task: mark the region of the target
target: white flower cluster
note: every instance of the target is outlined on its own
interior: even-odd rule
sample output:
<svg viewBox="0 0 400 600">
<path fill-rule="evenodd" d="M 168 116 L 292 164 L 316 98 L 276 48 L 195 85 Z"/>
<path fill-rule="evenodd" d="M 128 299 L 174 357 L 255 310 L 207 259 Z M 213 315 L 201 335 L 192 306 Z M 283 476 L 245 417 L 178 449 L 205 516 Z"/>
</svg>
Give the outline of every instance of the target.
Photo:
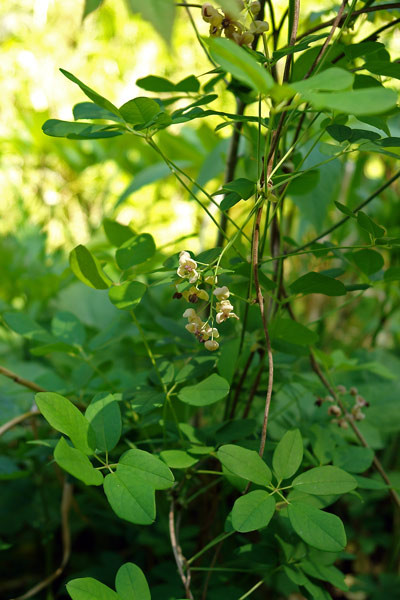
<svg viewBox="0 0 400 600">
<path fill-rule="evenodd" d="M 189 308 L 183 313 L 183 317 L 189 319 L 186 328 L 189 332 L 194 334 L 199 341 L 204 343 L 206 349 L 212 351 L 217 350 L 219 346 L 218 342 L 214 338 L 219 338 L 219 333 L 217 329 L 209 326 L 207 322 L 203 322 L 194 309 Z"/>
<path fill-rule="evenodd" d="M 199 342 L 204 343 L 205 348 L 210 351 L 214 351 L 218 349 L 219 345 L 215 338 L 219 338 L 219 331 L 214 327 L 209 325 L 209 320 L 213 324 L 214 316 L 214 310 L 216 311 L 215 320 L 219 324 L 230 318 L 240 319 L 233 311 L 234 308 L 229 299 L 230 292 L 227 286 L 214 288 L 213 294 L 217 300 L 215 309 L 214 309 L 212 300 L 210 306 L 210 317 L 204 322 L 193 308 L 187 308 L 183 314 L 183 317 L 188 319 L 186 329 L 195 335 Z M 179 253 L 179 266 L 176 273 L 182 278 L 187 280 L 192 284 L 197 283 L 181 293 L 177 291 L 174 295 L 175 299 L 183 296 L 188 302 L 195 304 L 200 300 L 209 301 L 209 294 L 203 289 L 198 287 L 202 278 L 197 263 L 186 250 Z M 217 276 L 211 276 L 209 275 L 204 278 L 204 282 L 212 286 L 217 283 Z"/>
<path fill-rule="evenodd" d="M 218 324 L 230 318 L 240 319 L 233 311 L 234 307 L 229 300 L 230 292 L 226 285 L 222 287 L 215 289 L 213 293 L 218 300 L 216 307 L 217 311 L 216 320 Z"/>
<path fill-rule="evenodd" d="M 250 21 L 248 25 L 245 23 L 246 15 L 242 15 L 239 19 L 233 17 L 230 13 L 225 10 L 221 12 L 209 3 L 202 4 L 202 17 L 205 22 L 210 24 L 210 30 L 209 32 L 212 37 L 221 37 L 222 33 L 237 44 L 241 46 L 250 46 L 254 40 L 256 35 L 260 35 L 268 31 L 269 27 L 267 21 L 255 20 L 255 17 L 261 12 L 261 3 L 253 0 L 247 8 L 242 0 L 237 0 L 237 7 L 240 12 L 246 10 L 250 17 Z"/>
</svg>

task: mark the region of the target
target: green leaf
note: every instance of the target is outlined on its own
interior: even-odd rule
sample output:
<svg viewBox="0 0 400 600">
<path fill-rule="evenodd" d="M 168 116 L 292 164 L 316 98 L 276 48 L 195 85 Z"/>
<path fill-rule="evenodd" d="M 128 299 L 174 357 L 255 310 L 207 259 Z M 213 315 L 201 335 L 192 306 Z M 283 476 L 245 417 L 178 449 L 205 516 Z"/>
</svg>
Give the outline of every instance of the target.
<svg viewBox="0 0 400 600">
<path fill-rule="evenodd" d="M 223 378 L 216 374 L 213 374 L 195 385 L 184 387 L 178 394 L 178 398 L 183 402 L 195 406 L 204 406 L 216 403 L 226 397 L 229 392 L 230 387 L 228 382 Z"/>
<path fill-rule="evenodd" d="M 160 457 L 164 460 L 167 465 L 172 468 L 185 469 L 190 467 L 197 463 L 199 459 L 190 455 L 186 452 L 182 450 L 165 450 L 160 453 Z"/>
<path fill-rule="evenodd" d="M 293 282 L 289 287 L 292 293 L 295 294 L 301 293 L 304 295 L 315 293 L 323 294 L 329 296 L 340 296 L 346 294 L 346 289 L 343 283 L 331 277 L 315 272 L 309 272 Z"/>
<path fill-rule="evenodd" d="M 40 392 L 35 395 L 35 400 L 40 411 L 51 427 L 68 436 L 71 440 L 76 448 L 89 455 L 93 454 L 96 447 L 95 433 L 87 420 L 75 405 L 66 398 L 57 393 L 49 392 Z"/>
<path fill-rule="evenodd" d="M 118 248 L 137 234 L 128 226 L 112 220 L 105 218 L 103 221 L 103 228 L 107 238 L 110 244 Z"/>
<path fill-rule="evenodd" d="M 325 565 L 318 562 L 313 563 L 313 562 L 307 560 L 303 560 L 300 564 L 300 568 L 308 575 L 314 578 L 321 580 L 326 581 L 343 591 L 347 591 L 348 587 L 345 583 L 344 576 L 337 568 L 332 565 Z"/>
<path fill-rule="evenodd" d="M 337 201 L 335 201 L 335 204 L 339 211 L 348 216 L 354 218 L 355 216 L 355 214 L 353 212 L 353 211 L 343 204 Z"/>
<path fill-rule="evenodd" d="M 96 104 L 101 107 L 109 111 L 118 116 L 122 116 L 121 115 L 117 107 L 115 106 L 108 100 L 96 92 L 81 81 L 71 73 L 65 70 L 60 68 L 61 73 L 71 81 L 78 85 L 85 95 Z"/>
<path fill-rule="evenodd" d="M 175 15 L 175 4 L 173 0 L 146 0 L 144 3 L 143 0 L 126 0 L 129 10 L 134 13 L 140 13 L 143 19 L 149 21 L 154 28 L 165 41 L 169 44 L 171 39 Z"/>
<path fill-rule="evenodd" d="M 83 14 L 82 19 L 83 20 L 91 13 L 95 11 L 96 9 L 100 7 L 103 2 L 103 0 L 85 0 L 84 10 Z"/>
<path fill-rule="evenodd" d="M 270 327 L 270 335 L 272 340 L 282 340 L 289 343 L 308 346 L 314 344 L 318 339 L 318 334 L 312 331 L 300 323 L 288 318 L 280 318 L 278 317 L 273 320 Z"/>
<path fill-rule="evenodd" d="M 250 53 L 230 40 L 225 38 L 210 38 L 206 41 L 209 45 L 212 57 L 223 69 L 250 87 L 257 92 L 267 94 L 274 84 L 272 77 L 256 60 Z"/>
<path fill-rule="evenodd" d="M 69 581 L 66 585 L 67 590 L 72 600 L 121 600 L 118 594 L 102 583 L 92 578 L 88 577 L 89 578 L 80 578 Z"/>
<path fill-rule="evenodd" d="M 233 528 L 237 531 L 244 533 L 257 530 L 266 527 L 269 523 L 275 511 L 275 500 L 268 492 L 261 490 L 255 490 L 237 499 L 234 504 L 232 512 L 232 522 Z"/>
<path fill-rule="evenodd" d="M 256 451 L 247 449 L 233 444 L 222 445 L 217 452 L 217 457 L 224 466 L 231 472 L 236 475 L 254 483 L 265 486 L 270 483 L 272 475 L 270 469 Z"/>
<path fill-rule="evenodd" d="M 142 89 L 152 92 L 172 92 L 176 91 L 176 85 L 168 80 L 167 78 L 151 75 L 136 80 L 136 85 Z"/>
<path fill-rule="evenodd" d="M 129 469 L 133 476 L 141 477 L 149 484 L 157 490 L 167 489 L 172 486 L 175 480 L 172 473 L 162 460 L 146 451 L 135 449 L 131 449 L 124 453 L 119 460 L 118 469 L 118 473 L 122 469 Z"/>
<path fill-rule="evenodd" d="M 140 125 L 145 126 L 151 124 L 153 121 L 155 116 L 161 112 L 160 105 L 151 98 L 143 97 L 137 97 L 125 103 L 119 110 L 120 113 L 126 121 L 134 125 Z"/>
<path fill-rule="evenodd" d="M 275 449 L 273 456 L 273 469 L 278 479 L 279 480 L 288 478 L 295 474 L 301 464 L 303 456 L 303 443 L 301 434 L 299 430 L 295 429 L 286 432 Z"/>
<path fill-rule="evenodd" d="M 384 261 L 382 255 L 375 251 L 370 249 L 363 249 L 352 254 L 352 259 L 362 272 L 368 275 L 375 273 L 381 269 L 384 265 Z"/>
<path fill-rule="evenodd" d="M 85 412 L 86 417 L 95 432 L 97 449 L 104 451 L 111 451 L 117 444 L 121 436 L 122 429 L 121 414 L 119 404 L 113 395 L 108 393 L 103 392 L 95 395 Z"/>
<path fill-rule="evenodd" d="M 71 447 L 65 439 L 66 438 L 61 437 L 54 451 L 54 458 L 58 465 L 67 472 L 83 482 L 87 485 L 102 485 L 103 481 L 103 477 L 100 471 L 95 469 L 86 455 L 81 450 Z"/>
<path fill-rule="evenodd" d="M 86 336 L 84 327 L 75 315 L 69 312 L 59 312 L 53 317 L 51 325 L 53 335 L 67 344 L 72 344 L 82 345 Z"/>
<path fill-rule="evenodd" d="M 3 314 L 3 318 L 8 327 L 20 335 L 28 339 L 43 342 L 50 343 L 55 341 L 53 337 L 40 325 L 26 314 L 17 312 L 7 312 Z"/>
<path fill-rule="evenodd" d="M 136 81 L 137 86 L 147 91 L 156 92 L 179 92 L 186 93 L 191 92 L 195 93 L 198 92 L 200 85 L 198 80 L 193 74 L 187 77 L 176 84 L 172 83 L 167 78 L 150 75 Z"/>
<path fill-rule="evenodd" d="M 239 194 L 235 193 L 236 192 L 232 192 L 225 195 L 220 204 L 220 210 L 224 211 L 227 210 L 238 203 L 242 199 Z"/>
<path fill-rule="evenodd" d="M 399 281 L 400 279 L 400 267 L 390 267 L 385 271 L 384 275 L 384 279 L 386 282 L 389 281 Z"/>
<path fill-rule="evenodd" d="M 143 263 L 154 255 L 156 249 L 153 237 L 147 233 L 143 233 L 135 236 L 123 243 L 116 252 L 116 260 L 119 267 L 123 270 L 129 269 L 131 267 Z"/>
<path fill-rule="evenodd" d="M 290 85 L 296 92 L 303 94 L 306 92 L 325 91 L 332 91 L 343 90 L 351 87 L 353 83 L 354 78 L 353 74 L 343 69 L 335 67 L 332 67 L 306 79 L 296 82 L 291 82 Z"/>
<path fill-rule="evenodd" d="M 357 213 L 357 219 L 358 225 L 369 233 L 374 237 L 381 237 L 385 235 L 385 229 L 373 221 L 367 214 L 360 210 Z"/>
<path fill-rule="evenodd" d="M 94 103 L 90 102 L 82 102 L 77 104 L 73 108 L 73 115 L 75 120 L 88 119 L 99 120 L 97 119 L 106 120 L 110 120 L 114 121 L 118 123 L 123 123 L 124 120 L 119 116 L 101 107 Z"/>
<path fill-rule="evenodd" d="M 115 584 L 117 592 L 121 600 L 151 600 L 151 593 L 143 571 L 136 565 L 132 563 L 123 564 L 118 571 L 116 577 Z"/>
<path fill-rule="evenodd" d="M 86 247 L 82 245 L 79 245 L 70 252 L 70 266 L 76 277 L 82 281 L 87 286 L 97 289 L 105 289 L 109 288 L 112 282 L 104 273 L 96 258 L 94 257 Z"/>
<path fill-rule="evenodd" d="M 364 473 L 371 465 L 373 460 L 374 454 L 372 449 L 359 446 L 349 445 L 344 445 L 336 448 L 333 452 L 333 464 L 336 466 L 352 473 Z"/>
<path fill-rule="evenodd" d="M 117 516 L 132 523 L 143 525 L 148 525 L 153 523 L 156 515 L 155 500 L 155 492 L 153 486 L 141 478 L 137 478 L 135 474 L 132 474 L 131 469 L 125 468 L 117 471 L 106 476 L 104 483 L 104 491 L 111 506 Z"/>
<path fill-rule="evenodd" d="M 144 283 L 136 281 L 131 281 L 129 282 L 125 282 L 120 285 L 116 285 L 110 288 L 108 293 L 110 301 L 119 309 L 124 310 L 129 310 L 135 307 L 141 300 L 148 287 Z"/>
<path fill-rule="evenodd" d="M 327 466 L 315 467 L 303 473 L 294 479 L 292 483 L 294 488 L 306 493 L 316 495 L 320 495 L 343 494 L 349 492 L 357 487 L 357 483 L 351 475 L 336 466 Z"/>
<path fill-rule="evenodd" d="M 240 198 L 246 200 L 252 196 L 255 192 L 255 183 L 249 179 L 243 178 L 239 178 L 223 185 L 222 189 L 225 191 L 229 191 L 234 192 L 240 196 Z"/>
<path fill-rule="evenodd" d="M 400 65 L 396 62 L 392 62 L 385 60 L 380 60 L 372 58 L 368 58 L 363 67 L 371 73 L 381 76 L 394 78 L 396 79 L 400 79 Z"/>
<path fill-rule="evenodd" d="M 288 506 L 288 514 L 291 525 L 301 539 L 314 548 L 330 552 L 341 552 L 347 544 L 345 530 L 342 522 L 337 516 L 315 508 L 307 504 L 294 502 Z"/>
<path fill-rule="evenodd" d="M 390 89 L 372 87 L 374 88 L 355 89 L 343 92 L 336 92 L 332 93 L 324 92 L 303 92 L 303 96 L 315 109 L 327 109 L 336 111 L 342 113 L 351 114 L 357 116 L 366 116 L 384 113 L 396 107 L 397 100 L 397 96 L 396 92 Z"/>
<path fill-rule="evenodd" d="M 64 137 L 70 139 L 96 139 L 114 137 L 125 133 L 113 125 L 97 125 L 90 123 L 72 122 L 55 119 L 49 119 L 43 124 L 42 129 L 46 135 L 54 137 Z"/>
<path fill-rule="evenodd" d="M 317 186 L 320 179 L 320 170 L 311 170 L 301 174 L 297 177 L 293 178 L 289 183 L 287 193 L 293 196 L 306 194 L 310 192 Z M 287 180 L 286 174 L 283 179 Z"/>
</svg>

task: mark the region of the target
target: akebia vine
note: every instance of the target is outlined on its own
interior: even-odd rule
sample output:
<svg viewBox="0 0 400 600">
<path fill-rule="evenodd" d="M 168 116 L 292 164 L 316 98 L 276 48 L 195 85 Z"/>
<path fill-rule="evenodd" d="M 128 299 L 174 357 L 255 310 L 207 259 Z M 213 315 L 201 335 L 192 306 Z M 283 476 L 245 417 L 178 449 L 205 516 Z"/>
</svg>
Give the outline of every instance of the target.
<svg viewBox="0 0 400 600">
<path fill-rule="evenodd" d="M 203 600 L 259 598 L 351 598 L 347 593 L 361 589 L 352 562 L 359 551 L 357 524 L 369 502 L 392 500 L 388 517 L 400 509 L 400 500 L 390 471 L 395 455 L 388 451 L 400 409 L 389 398 L 397 391 L 395 351 L 386 365 L 370 328 L 370 355 L 364 340 L 353 341 L 352 309 L 368 316 L 369 304 L 375 301 L 392 315 L 398 306 L 400 232 L 398 224 L 371 206 L 386 187 L 385 181 L 363 180 L 363 169 L 370 156 L 380 157 L 393 190 L 398 184 L 400 110 L 397 105 L 400 69 L 390 36 L 400 14 L 400 3 L 325 2 L 318 13 L 299 0 L 283 3 L 228 0 L 203 4 L 150 0 L 126 3 L 169 40 L 174 15 L 187 20 L 202 51 L 203 71 L 174 83 L 156 73 L 136 82 L 144 93 L 118 107 L 65 69 L 62 74 L 89 98 L 73 107 L 74 121 L 46 120 L 44 134 L 74 140 L 103 140 L 104 147 L 119 136 L 132 136 L 163 165 L 161 179 L 168 176 L 178 191 L 201 209 L 207 240 L 220 239 L 217 248 L 193 238 L 162 248 L 152 234 L 118 222 L 118 211 L 103 220 L 103 242 L 77 246 L 69 255 L 70 276 L 96 293 L 116 320 L 87 332 L 75 312 L 58 312 L 48 327 L 14 310 L 2 314 L 6 327 L 27 339 L 33 353 L 50 361 L 55 352 L 67 357 L 64 367 L 54 360 L 54 384 L 35 394 L 37 409 L 22 416 L 39 422 L 45 464 L 55 461 L 66 482 L 72 483 L 84 505 L 92 503 L 123 539 L 114 588 L 99 577 L 81 576 L 64 562 L 54 579 L 66 576 L 63 586 L 49 598 L 65 598 L 65 589 L 72 600 Z M 218 165 L 222 154 L 226 164 L 217 168 L 208 161 L 209 177 L 169 151 L 168 141 L 204 125 L 218 143 L 232 137 L 213 155 Z M 86 1 L 85 16 L 102 5 Z M 16 377 L 16 383 L 36 391 L 24 379 Z M 343 350 L 338 345 L 338 328 L 343 331 Z M 333 327 L 325 325 L 332 314 L 336 315 Z M 38 584 L 40 595 L 51 583 Z"/>
</svg>

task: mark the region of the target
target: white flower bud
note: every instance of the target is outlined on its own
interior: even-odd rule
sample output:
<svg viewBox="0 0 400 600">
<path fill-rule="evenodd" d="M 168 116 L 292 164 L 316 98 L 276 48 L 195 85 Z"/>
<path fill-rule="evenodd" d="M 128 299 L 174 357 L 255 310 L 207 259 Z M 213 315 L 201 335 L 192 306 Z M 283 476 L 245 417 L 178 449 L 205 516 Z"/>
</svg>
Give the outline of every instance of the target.
<svg viewBox="0 0 400 600">
<path fill-rule="evenodd" d="M 218 349 L 219 347 L 219 346 L 218 342 L 212 339 L 213 340 L 207 340 L 204 344 L 205 348 L 210 351 L 214 351 Z"/>
</svg>

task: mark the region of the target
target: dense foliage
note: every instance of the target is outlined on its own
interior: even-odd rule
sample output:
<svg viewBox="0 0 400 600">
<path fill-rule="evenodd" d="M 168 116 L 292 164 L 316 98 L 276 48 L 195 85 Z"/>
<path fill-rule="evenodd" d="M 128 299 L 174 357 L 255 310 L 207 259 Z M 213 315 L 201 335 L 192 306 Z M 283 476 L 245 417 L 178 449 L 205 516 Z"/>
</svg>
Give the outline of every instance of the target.
<svg viewBox="0 0 400 600">
<path fill-rule="evenodd" d="M 37 119 L 30 123 L 38 140 L 39 173 L 44 164 L 77 190 L 88 169 L 97 168 L 93 189 L 106 188 L 109 171 L 132 175 L 111 206 L 85 194 L 74 200 L 88 217 L 74 249 L 66 210 L 62 245 L 49 244 L 43 228 L 30 224 L 27 213 L 0 239 L 1 285 L 0 476 L 0 547 L 2 558 L 0 592 L 7 598 L 95 600 L 206 600 L 258 598 L 394 598 L 400 595 L 398 571 L 400 520 L 399 433 L 399 251 L 400 111 L 397 104 L 400 65 L 392 47 L 396 25 L 400 22 L 400 3 L 364 1 L 318 3 L 318 10 L 297 0 L 279 3 L 229 0 L 204 5 L 168 0 L 127 1 L 127 8 L 153 27 L 148 35 L 161 37 L 165 52 L 174 52 L 173 22 L 184 23 L 201 54 L 199 71 L 180 77 L 150 72 L 135 82 L 141 93 L 121 104 L 112 95 L 93 90 L 91 80 L 62 68 L 54 84 L 75 86 L 82 99 L 73 106 L 71 120 L 48 117 L 40 130 Z M 107 0 L 85 0 L 83 19 L 94 19 L 107 9 Z M 177 235 L 157 233 L 178 219 Z M 140 217 L 124 219 L 126 206 L 134 207 Z M 14 152 L 24 154 L 24 146 L 15 141 Z"/>
</svg>

